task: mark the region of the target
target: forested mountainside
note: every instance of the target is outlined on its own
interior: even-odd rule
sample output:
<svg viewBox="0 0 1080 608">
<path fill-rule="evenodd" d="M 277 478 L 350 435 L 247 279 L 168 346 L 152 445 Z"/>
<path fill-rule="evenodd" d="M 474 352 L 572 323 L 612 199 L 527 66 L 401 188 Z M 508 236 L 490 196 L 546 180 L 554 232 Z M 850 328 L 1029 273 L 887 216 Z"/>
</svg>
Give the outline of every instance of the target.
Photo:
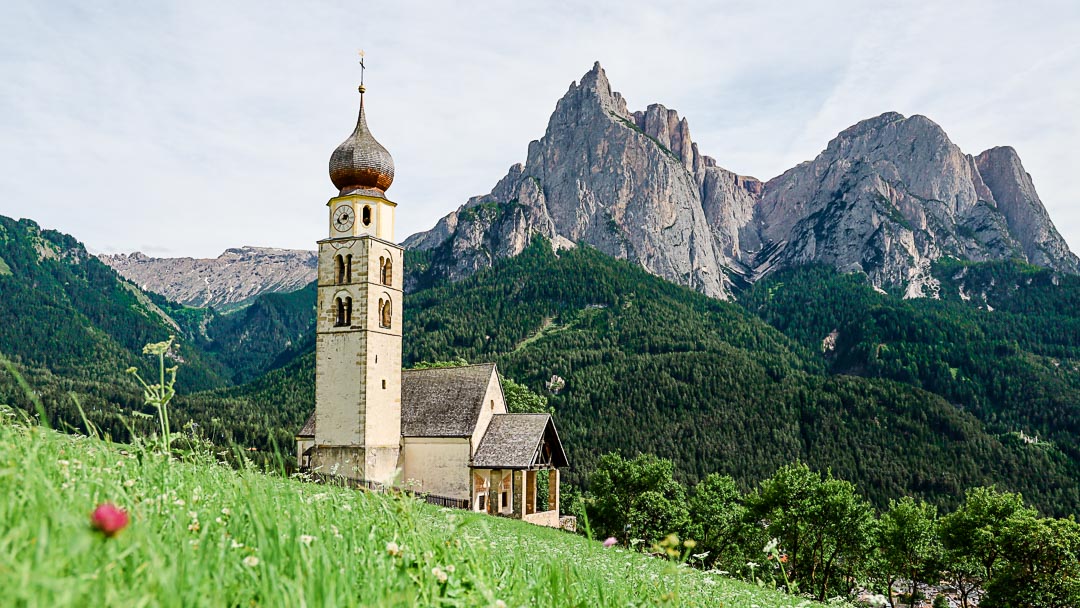
<svg viewBox="0 0 1080 608">
<path fill-rule="evenodd" d="M 934 287 L 928 265 L 946 256 L 970 261 L 1017 260 L 1074 274 L 1080 271 L 1080 262 L 1054 227 L 1015 149 L 998 146 L 974 156 L 962 152 L 939 125 L 925 117 L 886 112 L 841 131 L 817 157 L 765 182 L 729 171 L 704 154 L 692 140 L 687 119 L 657 103 L 632 113 L 597 64 L 558 101 L 543 137 L 529 144 L 526 163 L 514 165 L 488 194 L 475 197 L 440 220 L 432 230 L 411 236 L 405 246 L 432 251 L 432 273 L 455 280 L 522 251 L 537 233 L 562 246 L 578 242 L 637 263 L 656 275 L 716 297 L 730 297 L 734 285 L 755 281 L 773 271 L 818 262 L 846 272 L 863 272 L 875 286 L 907 288 L 910 295 L 927 295 Z"/>
<path fill-rule="evenodd" d="M 536 245 L 525 254 L 465 281 L 418 292 L 407 301 L 406 351 L 413 360 L 450 356 L 497 360 L 508 375 L 548 393 L 574 465 L 585 471 L 605 451 L 647 451 L 672 458 L 683 475 L 692 480 L 714 471 L 728 473 L 744 484 L 795 458 L 857 483 L 877 504 L 906 492 L 947 506 L 966 487 L 994 482 L 1018 490 L 1053 512 L 1074 512 L 1078 504 L 1076 452 L 1066 426 L 1055 431 L 1062 443 L 1026 443 L 1018 433 L 1051 435 L 1057 415 L 1077 409 L 1077 375 L 1038 358 L 1064 344 L 1080 345 L 1076 337 L 1032 334 L 1027 342 L 1013 343 L 1011 324 L 966 302 L 907 301 L 875 291 L 861 278 L 815 267 L 792 271 L 787 291 L 779 281 L 754 287 L 743 306 L 720 302 L 674 286 L 588 248 L 555 253 Z M 869 340 L 899 352 L 893 362 L 925 367 L 919 348 L 949 352 L 938 357 L 958 368 L 950 386 L 858 362 Z M 978 321 L 983 342 L 969 346 L 957 336 L 874 336 L 873 329 L 922 333 Z M 853 315 L 848 326 L 811 317 L 818 300 L 829 315 Z M 822 342 L 835 329 L 841 329 L 840 355 L 822 353 Z M 857 314 L 843 284 L 858 286 L 867 320 Z M 1076 277 L 1041 271 L 1041 281 L 1056 281 L 1076 290 Z M 873 324 L 882 309 L 908 314 L 894 324 Z M 792 320 L 778 329 L 761 320 L 772 313 Z M 545 388 L 555 374 L 566 382 L 557 395 Z M 1037 314 L 1015 322 L 1034 327 L 1042 323 Z M 955 397 L 965 388 L 973 393 L 968 403 Z M 772 310 L 758 302 L 772 291 Z M 1043 295 L 1068 298 L 1073 292 L 1063 290 Z M 999 346 L 1013 357 L 993 357 Z M 965 352 L 975 360 L 967 364 L 958 360 Z"/>
<path fill-rule="evenodd" d="M 71 236 L 41 228 L 31 220 L 15 220 L 0 215 L 0 352 L 26 365 L 43 367 L 68 378 L 93 380 L 122 379 L 126 368 L 140 361 L 142 348 L 147 343 L 166 339 L 170 334 L 179 333 L 181 321 L 171 315 L 177 309 L 163 298 L 142 292 L 86 251 L 85 247 Z M 180 381 L 185 390 L 205 389 L 225 384 L 218 366 L 193 344 L 186 343 L 176 352 L 177 360 L 183 362 L 186 374 Z"/>
<path fill-rule="evenodd" d="M 907 300 L 875 290 L 864 278 L 815 265 L 778 272 L 739 294 L 739 304 L 719 301 L 673 284 L 586 246 L 557 252 L 540 237 L 518 255 L 460 281 L 427 283 L 431 252 L 409 252 L 406 265 L 418 290 L 407 295 L 405 306 L 405 363 L 439 360 L 497 361 L 504 373 L 549 398 L 574 467 L 566 477 L 582 483 L 602 452 L 650 452 L 673 460 L 682 479 L 691 483 L 714 471 L 732 474 L 744 488 L 797 458 L 857 484 L 878 506 L 907 493 L 950 507 L 966 488 L 993 483 L 1022 493 L 1048 514 L 1074 513 L 1080 505 L 1080 456 L 1075 438 L 1080 338 L 1076 306 L 1080 280 L 1070 275 L 1015 263 L 977 264 L 942 262 L 933 268 L 942 299 Z M 227 315 L 152 300 L 92 259 L 59 252 L 81 250 L 74 240 L 25 223 L 5 222 L 4 316 L 38 338 L 27 342 L 15 329 L 5 333 L 4 351 L 28 368 L 30 382 L 45 398 L 52 421 L 81 427 L 81 416 L 70 393 L 80 399 L 89 419 L 117 438 L 146 422 L 130 413 L 146 409 L 125 367 L 149 363 L 139 353 L 143 343 L 180 335 L 180 379 L 189 383 L 174 403 L 175 424 L 223 444 L 290 451 L 291 437 L 313 408 L 312 289 L 260 296 L 248 309 Z M 31 296 L 40 290 L 61 314 L 48 329 L 35 324 Z M 33 409 L 6 374 L 0 374 L 0 400 Z M 55 259 L 39 252 L 45 243 L 64 243 Z"/>
</svg>

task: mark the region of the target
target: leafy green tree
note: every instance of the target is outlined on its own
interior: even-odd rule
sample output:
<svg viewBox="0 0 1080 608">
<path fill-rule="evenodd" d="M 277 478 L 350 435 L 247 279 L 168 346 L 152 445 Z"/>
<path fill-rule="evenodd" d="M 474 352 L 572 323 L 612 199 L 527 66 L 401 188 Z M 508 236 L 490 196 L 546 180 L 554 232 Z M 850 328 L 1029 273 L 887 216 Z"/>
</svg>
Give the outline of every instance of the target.
<svg viewBox="0 0 1080 608">
<path fill-rule="evenodd" d="M 874 562 L 875 577 L 882 586 L 891 606 L 895 606 L 892 588 L 900 578 L 909 580 L 909 591 L 910 605 L 914 607 L 920 584 L 936 580 L 941 549 L 938 537 L 937 508 L 931 505 L 907 496 L 898 501 L 892 501 L 889 509 L 880 519 L 877 535 L 877 551 Z"/>
<path fill-rule="evenodd" d="M 410 369 L 417 370 L 436 369 L 460 367 L 469 365 L 469 362 L 463 358 L 459 357 L 451 360 L 420 361 L 413 364 Z"/>
<path fill-rule="evenodd" d="M 660 542 L 663 538 L 673 533 L 681 536 L 685 531 L 688 521 L 688 515 L 685 496 L 680 485 L 678 490 L 666 494 L 655 490 L 646 491 L 634 498 L 631 504 L 631 511 L 628 520 L 630 536 L 645 541 L 644 547 L 649 547 Z"/>
<path fill-rule="evenodd" d="M 534 392 L 525 385 L 521 384 L 506 376 L 502 376 L 502 385 L 507 408 L 510 413 L 554 413 L 545 397 Z"/>
<path fill-rule="evenodd" d="M 746 508 L 742 503 L 742 497 L 733 478 L 729 476 L 714 473 L 709 475 L 695 486 L 689 501 L 690 521 L 689 536 L 698 542 L 698 550 L 709 553 L 707 564 L 722 562 L 727 554 L 741 553 L 738 544 L 745 528 Z"/>
<path fill-rule="evenodd" d="M 747 498 L 748 515 L 752 520 L 765 522 L 768 536 L 778 539 L 780 547 L 786 552 L 794 580 L 803 588 L 809 587 L 819 600 L 824 600 L 831 593 L 849 593 L 856 578 L 861 572 L 867 551 L 871 545 L 874 520 L 872 508 L 856 491 L 851 483 L 813 472 L 805 464 L 796 463 L 780 468 L 772 478 L 762 481 L 756 491 Z"/>
<path fill-rule="evenodd" d="M 1080 605 L 1080 525 L 1073 519 L 1038 519 L 1030 512 L 1024 511 L 1011 516 L 1002 538 L 1001 548 L 1005 559 L 995 571 L 986 588 L 986 595 L 980 602 L 980 608 L 1074 608 Z"/>
<path fill-rule="evenodd" d="M 673 479 L 673 463 L 669 460 L 661 459 L 651 454 L 641 454 L 628 461 L 615 452 L 603 455 L 590 478 L 589 490 L 592 497 L 588 512 L 591 526 L 598 536 L 613 536 L 629 544 L 636 501 L 647 492 L 661 496 L 670 502 L 685 501 L 685 495 L 682 486 Z M 647 502 L 637 503 L 638 512 L 643 512 L 661 503 L 653 496 Z M 677 517 L 671 517 L 672 521 L 682 521 Z M 678 530 L 666 530 L 664 534 Z"/>
<path fill-rule="evenodd" d="M 957 510 L 941 519 L 939 529 L 940 538 L 944 549 L 943 574 L 958 590 L 963 608 L 968 608 L 972 591 L 986 586 L 1003 560 L 1003 538 L 1009 521 L 1015 517 L 1032 518 L 1037 514 L 1025 507 L 1021 494 L 1002 492 L 993 487 L 981 487 L 969 490 L 962 505 Z"/>
</svg>

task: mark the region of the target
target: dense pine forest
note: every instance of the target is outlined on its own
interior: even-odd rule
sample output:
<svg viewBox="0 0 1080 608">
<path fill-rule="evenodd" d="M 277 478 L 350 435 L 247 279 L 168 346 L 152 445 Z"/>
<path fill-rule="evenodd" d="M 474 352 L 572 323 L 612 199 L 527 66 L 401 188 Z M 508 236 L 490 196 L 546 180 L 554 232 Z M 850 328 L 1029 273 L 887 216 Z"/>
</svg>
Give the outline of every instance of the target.
<svg viewBox="0 0 1080 608">
<path fill-rule="evenodd" d="M 455 284 L 433 284 L 424 278 L 425 255 L 407 255 L 410 291 L 405 302 L 405 365 L 441 360 L 496 361 L 503 373 L 545 398 L 554 410 L 572 465 L 565 478 L 586 490 L 603 453 L 652 453 L 672 461 L 675 479 L 692 486 L 714 473 L 730 475 L 742 492 L 796 460 L 850 482 L 878 509 L 906 494 L 947 510 L 958 507 L 966 489 L 992 484 L 1016 492 L 1049 516 L 1075 513 L 1080 505 L 1080 448 L 1074 439 L 1080 402 L 1078 278 L 1011 263 L 974 265 L 945 262 L 936 267 L 941 299 L 906 300 L 876 291 L 862 278 L 815 266 L 776 274 L 742 291 L 734 303 L 715 301 L 585 247 L 556 254 L 540 239 L 522 254 Z M 55 426 L 82 427 L 79 403 L 90 421 L 120 440 L 149 422 L 133 412 L 150 414 L 126 368 L 146 365 L 141 345 L 178 335 L 181 394 L 173 405 L 178 427 L 219 444 L 291 452 L 292 435 L 313 408 L 313 290 L 262 296 L 248 307 L 229 314 L 177 306 L 124 282 L 70 237 L 3 218 L 0 250 L 0 351 L 24 371 Z M 0 374 L 0 401 L 34 410 L 8 373 Z"/>
</svg>

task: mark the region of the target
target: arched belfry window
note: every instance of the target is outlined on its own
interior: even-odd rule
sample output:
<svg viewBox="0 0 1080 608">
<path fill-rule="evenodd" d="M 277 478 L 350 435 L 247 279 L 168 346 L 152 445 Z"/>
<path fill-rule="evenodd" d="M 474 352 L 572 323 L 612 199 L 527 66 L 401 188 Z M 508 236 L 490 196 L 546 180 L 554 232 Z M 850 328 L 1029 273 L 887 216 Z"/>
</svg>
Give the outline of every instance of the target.
<svg viewBox="0 0 1080 608">
<path fill-rule="evenodd" d="M 344 321 L 343 325 L 348 326 L 352 325 L 351 319 L 353 304 L 351 296 L 345 299 L 344 309 L 345 307 L 344 316 Z"/>
<path fill-rule="evenodd" d="M 334 259 L 335 263 L 335 284 L 343 284 L 345 281 L 345 263 L 343 257 L 340 255 L 336 255 Z"/>
<path fill-rule="evenodd" d="M 384 328 L 390 328 L 392 323 L 392 304 L 391 300 L 387 299 L 384 301 L 380 299 L 380 326 Z"/>
<path fill-rule="evenodd" d="M 335 326 L 342 326 L 346 325 L 346 316 L 345 301 L 340 297 L 335 299 L 336 312 L 335 321 Z"/>
<path fill-rule="evenodd" d="M 345 268 L 345 283 L 352 283 L 352 254 L 346 255 Z"/>
<path fill-rule="evenodd" d="M 387 286 L 391 285 L 392 281 L 393 272 L 392 267 L 392 259 L 388 257 L 384 261 L 382 268 L 382 283 Z"/>
<path fill-rule="evenodd" d="M 372 220 L 372 210 L 370 205 L 365 205 L 362 210 L 362 224 L 366 227 L 370 225 Z"/>
</svg>

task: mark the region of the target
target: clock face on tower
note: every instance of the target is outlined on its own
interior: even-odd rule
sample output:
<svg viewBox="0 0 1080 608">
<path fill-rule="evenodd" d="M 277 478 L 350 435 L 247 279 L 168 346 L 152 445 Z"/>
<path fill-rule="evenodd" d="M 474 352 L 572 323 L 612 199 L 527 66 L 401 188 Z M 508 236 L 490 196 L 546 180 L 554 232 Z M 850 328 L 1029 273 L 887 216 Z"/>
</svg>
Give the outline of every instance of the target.
<svg viewBox="0 0 1080 608">
<path fill-rule="evenodd" d="M 345 232 L 351 228 L 354 222 L 354 213 L 352 207 L 349 205 L 342 205 L 336 209 L 333 215 L 333 224 L 336 229 L 341 232 Z"/>
</svg>

